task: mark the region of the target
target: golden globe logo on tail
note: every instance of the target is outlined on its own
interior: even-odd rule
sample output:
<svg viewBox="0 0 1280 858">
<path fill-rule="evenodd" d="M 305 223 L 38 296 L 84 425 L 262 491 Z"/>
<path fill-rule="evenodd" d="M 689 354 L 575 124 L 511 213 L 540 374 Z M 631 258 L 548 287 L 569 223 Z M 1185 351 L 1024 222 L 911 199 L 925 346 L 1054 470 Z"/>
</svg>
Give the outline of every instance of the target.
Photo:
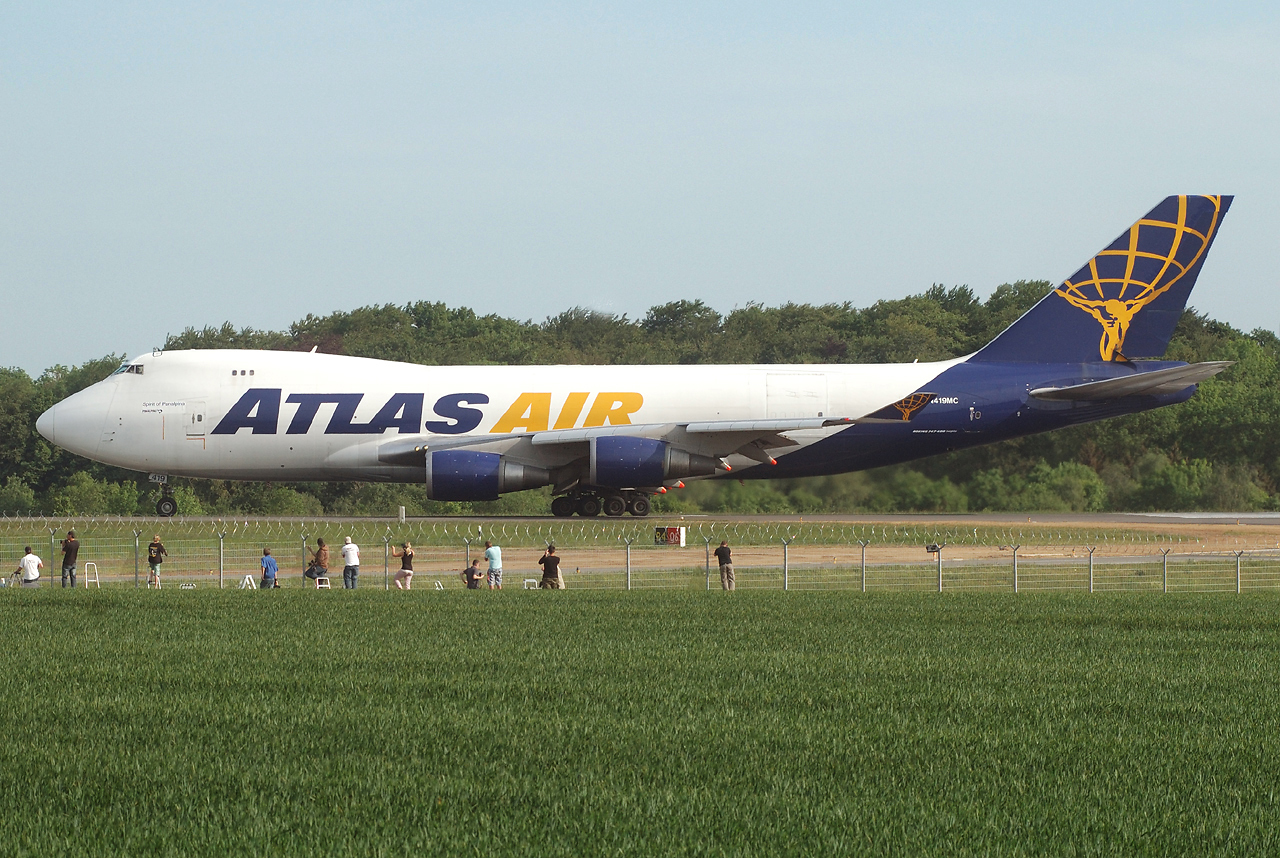
<svg viewBox="0 0 1280 858">
<path fill-rule="evenodd" d="M 1074 306 L 1090 314 L 1103 328 L 1098 350 L 1104 361 L 1126 360 L 1123 351 L 1125 337 L 1136 314 L 1166 292 L 1200 261 L 1217 227 L 1221 213 L 1221 196 L 1207 197 L 1214 205 L 1214 214 L 1209 230 L 1201 232 L 1187 225 L 1187 196 L 1178 196 L 1178 213 L 1175 222 L 1143 218 L 1130 227 L 1125 245 L 1101 251 L 1082 272 L 1089 276 L 1075 282 L 1067 280 L 1055 291 Z M 1123 263 L 1122 270 L 1114 264 Z"/>
</svg>

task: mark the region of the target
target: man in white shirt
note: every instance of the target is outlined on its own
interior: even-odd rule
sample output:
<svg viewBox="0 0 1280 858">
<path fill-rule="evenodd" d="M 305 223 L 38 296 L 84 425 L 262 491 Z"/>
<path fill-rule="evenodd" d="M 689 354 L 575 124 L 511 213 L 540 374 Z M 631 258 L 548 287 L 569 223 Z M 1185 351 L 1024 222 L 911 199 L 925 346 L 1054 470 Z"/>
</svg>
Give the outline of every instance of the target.
<svg viewBox="0 0 1280 858">
<path fill-rule="evenodd" d="M 490 590 L 502 588 L 502 564 L 501 549 L 490 541 L 486 541 L 484 556 L 488 563 L 488 582 Z"/>
<path fill-rule="evenodd" d="M 343 578 L 344 589 L 356 589 L 360 562 L 358 546 L 349 537 L 345 537 L 342 553 L 344 563 Z"/>
<path fill-rule="evenodd" d="M 21 577 L 21 587 L 37 587 L 39 583 L 40 569 L 44 567 L 41 559 L 33 553 L 30 546 L 25 546 L 25 553 L 20 562 L 20 566 L 17 570 Z"/>
</svg>

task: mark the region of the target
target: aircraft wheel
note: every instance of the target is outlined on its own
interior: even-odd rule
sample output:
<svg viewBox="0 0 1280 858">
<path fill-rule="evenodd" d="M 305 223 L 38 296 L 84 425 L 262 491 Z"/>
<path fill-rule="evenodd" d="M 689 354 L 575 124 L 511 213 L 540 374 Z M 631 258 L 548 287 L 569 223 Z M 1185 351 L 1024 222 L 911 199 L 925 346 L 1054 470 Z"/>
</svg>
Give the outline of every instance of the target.
<svg viewBox="0 0 1280 858">
<path fill-rule="evenodd" d="M 178 512 L 178 506 L 175 498 L 169 497 L 163 497 L 157 502 L 156 507 L 157 516 L 166 517 L 172 517 Z"/>
<path fill-rule="evenodd" d="M 577 505 L 573 498 L 566 495 L 562 495 L 554 498 L 551 503 L 551 511 L 554 517 L 571 517 L 577 509 Z"/>
<path fill-rule="evenodd" d="M 620 496 L 612 495 L 604 498 L 601 505 L 605 515 L 611 517 L 617 517 L 623 515 L 627 508 L 627 503 L 625 499 Z"/>
<path fill-rule="evenodd" d="M 585 496 L 579 499 L 577 506 L 578 515 L 585 517 L 593 517 L 599 515 L 601 508 L 601 503 L 599 498 L 592 496 Z"/>
<path fill-rule="evenodd" d="M 647 516 L 650 511 L 650 502 L 649 498 L 643 495 L 638 495 L 632 498 L 628 506 L 630 512 L 633 516 L 642 517 Z"/>
</svg>

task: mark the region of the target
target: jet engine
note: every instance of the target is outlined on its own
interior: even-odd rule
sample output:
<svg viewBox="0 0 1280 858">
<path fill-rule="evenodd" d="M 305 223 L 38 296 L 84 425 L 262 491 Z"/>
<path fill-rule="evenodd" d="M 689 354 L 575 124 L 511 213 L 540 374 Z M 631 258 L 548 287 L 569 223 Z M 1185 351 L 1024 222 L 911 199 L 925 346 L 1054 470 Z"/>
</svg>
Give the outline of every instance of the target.
<svg viewBox="0 0 1280 858">
<path fill-rule="evenodd" d="M 500 494 L 548 485 L 552 481 L 547 470 L 510 461 L 498 453 L 461 450 L 445 450 L 429 453 L 426 458 L 425 477 L 428 497 L 434 500 L 461 501 L 496 500 Z"/>
<path fill-rule="evenodd" d="M 713 475 L 721 464 L 718 459 L 675 448 L 665 441 L 627 436 L 597 436 L 590 439 L 590 470 L 589 483 L 594 486 L 614 488 L 630 488 L 662 485 L 664 481 L 686 477 Z"/>
</svg>

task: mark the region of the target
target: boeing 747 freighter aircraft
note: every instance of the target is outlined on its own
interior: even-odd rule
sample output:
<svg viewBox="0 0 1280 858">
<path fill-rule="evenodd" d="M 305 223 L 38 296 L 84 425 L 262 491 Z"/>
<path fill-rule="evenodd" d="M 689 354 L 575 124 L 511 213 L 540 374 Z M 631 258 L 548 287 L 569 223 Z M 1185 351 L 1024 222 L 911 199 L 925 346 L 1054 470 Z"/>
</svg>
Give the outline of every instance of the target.
<svg viewBox="0 0 1280 858">
<path fill-rule="evenodd" d="M 1199 383 L 1229 366 L 1225 361 L 1190 365 L 1161 359 L 1232 197 L 1171 195 L 982 349 L 968 356 L 940 362 L 881 365 L 592 366 L 424 366 L 314 353 L 231 350 L 154 351 L 128 360 L 111 376 L 51 407 L 36 425 L 50 442 L 100 462 L 149 473 L 166 488 L 156 512 L 176 514 L 168 476 L 281 481 L 348 480 L 425 483 L 429 497 L 442 500 L 488 500 L 504 493 L 552 485 L 557 516 L 648 514 L 651 496 L 688 479 L 800 477 L 858 470 L 1186 401 Z"/>
</svg>

